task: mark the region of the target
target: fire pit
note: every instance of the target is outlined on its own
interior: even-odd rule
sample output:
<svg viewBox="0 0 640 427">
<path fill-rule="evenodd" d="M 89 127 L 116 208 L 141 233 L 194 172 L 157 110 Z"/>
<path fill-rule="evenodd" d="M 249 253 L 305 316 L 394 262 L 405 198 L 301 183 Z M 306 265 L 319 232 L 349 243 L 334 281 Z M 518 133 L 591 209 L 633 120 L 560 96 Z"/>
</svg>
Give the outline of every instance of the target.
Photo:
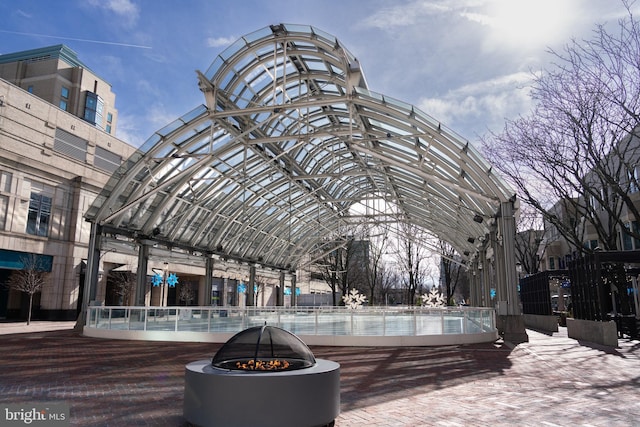
<svg viewBox="0 0 640 427">
<path fill-rule="evenodd" d="M 224 369 L 257 371 L 274 371 L 291 370 L 307 368 L 316 364 L 315 358 L 307 346 L 295 335 L 283 329 L 265 325 L 250 328 L 238 333 L 225 343 L 212 360 L 212 366 Z"/>
<path fill-rule="evenodd" d="M 233 336 L 220 348 L 211 361 L 205 360 L 189 363 L 185 370 L 184 416 L 191 424 L 202 426 L 272 427 L 331 426 L 339 413 L 340 399 L 339 364 L 328 360 L 316 359 L 310 349 L 295 335 L 283 329 L 265 325 L 247 329 Z"/>
</svg>

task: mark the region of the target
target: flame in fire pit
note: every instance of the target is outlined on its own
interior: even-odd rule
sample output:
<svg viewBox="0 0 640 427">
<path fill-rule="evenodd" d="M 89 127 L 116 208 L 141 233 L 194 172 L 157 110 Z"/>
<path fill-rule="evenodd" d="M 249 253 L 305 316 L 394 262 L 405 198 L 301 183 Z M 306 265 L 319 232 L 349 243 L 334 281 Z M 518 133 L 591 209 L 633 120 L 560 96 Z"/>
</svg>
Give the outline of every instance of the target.
<svg viewBox="0 0 640 427">
<path fill-rule="evenodd" d="M 285 370 L 289 368 L 290 364 L 287 360 L 278 360 L 278 359 L 266 361 L 260 360 L 256 361 L 252 359 L 244 363 L 240 361 L 236 362 L 236 368 L 243 370 L 257 370 L 270 371 Z"/>
</svg>

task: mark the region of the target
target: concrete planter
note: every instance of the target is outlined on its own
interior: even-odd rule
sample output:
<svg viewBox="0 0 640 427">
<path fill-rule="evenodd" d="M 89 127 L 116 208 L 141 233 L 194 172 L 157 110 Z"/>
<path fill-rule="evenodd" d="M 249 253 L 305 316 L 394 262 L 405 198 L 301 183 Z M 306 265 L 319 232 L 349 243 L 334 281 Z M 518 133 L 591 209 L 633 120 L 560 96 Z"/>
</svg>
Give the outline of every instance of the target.
<svg viewBox="0 0 640 427">
<path fill-rule="evenodd" d="M 606 321 L 606 322 L 567 318 L 567 326 L 568 336 L 573 339 L 587 341 L 613 347 L 618 347 L 618 342 L 617 329 L 614 321 Z"/>
</svg>

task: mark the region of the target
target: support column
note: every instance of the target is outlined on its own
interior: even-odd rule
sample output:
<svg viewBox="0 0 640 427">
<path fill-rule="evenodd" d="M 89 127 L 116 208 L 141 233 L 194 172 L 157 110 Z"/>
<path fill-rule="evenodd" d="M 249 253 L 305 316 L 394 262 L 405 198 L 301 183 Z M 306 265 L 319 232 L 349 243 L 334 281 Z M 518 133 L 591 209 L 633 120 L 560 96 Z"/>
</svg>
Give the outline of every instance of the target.
<svg viewBox="0 0 640 427">
<path fill-rule="evenodd" d="M 206 256 L 205 267 L 205 272 L 204 295 L 205 293 L 204 304 L 206 306 L 212 306 L 212 285 L 213 279 L 214 261 L 210 254 Z"/>
<path fill-rule="evenodd" d="M 469 281 L 470 279 L 470 299 L 469 304 L 474 307 L 481 307 L 481 288 L 480 273 L 478 269 L 478 264 L 477 259 L 471 263 L 470 270 Z"/>
<path fill-rule="evenodd" d="M 507 315 L 507 305 L 506 274 L 504 260 L 504 250 L 502 242 L 498 242 L 499 238 L 503 240 L 503 236 L 499 237 L 498 228 L 494 226 L 490 231 L 490 240 L 492 257 L 495 261 L 494 263 L 495 269 L 495 296 L 497 315 Z"/>
<path fill-rule="evenodd" d="M 247 286 L 247 291 L 246 289 L 247 294 L 246 305 L 249 306 L 256 306 L 255 299 L 255 278 L 256 268 L 254 264 L 249 267 L 249 282 Z"/>
<path fill-rule="evenodd" d="M 501 307 L 498 313 L 499 323 L 499 330 L 502 326 L 504 340 L 516 344 L 528 341 L 528 336 L 525 329 L 524 320 L 520 306 L 519 298 L 517 288 L 518 283 L 515 258 L 515 238 L 516 232 L 513 201 L 501 202 L 501 214 L 498 219 L 498 223 L 501 234 L 501 249 L 500 253 L 496 253 L 496 265 L 500 266 L 500 271 L 502 274 L 498 276 L 503 294 L 500 298 L 506 300 L 506 309 Z"/>
<path fill-rule="evenodd" d="M 479 258 L 479 272 L 481 284 L 482 291 L 481 292 L 482 306 L 487 307 L 494 307 L 491 299 L 491 282 L 489 278 L 489 274 L 490 270 L 486 255 L 486 251 L 484 248 L 480 251 Z"/>
<path fill-rule="evenodd" d="M 277 292 L 276 303 L 277 306 L 284 306 L 284 299 L 285 277 L 285 272 L 281 270 L 279 280 L 279 287 Z"/>
<path fill-rule="evenodd" d="M 296 281 L 297 277 L 295 272 L 291 272 L 291 307 L 295 307 L 297 305 L 296 290 Z"/>
<path fill-rule="evenodd" d="M 149 251 L 149 246 L 147 242 L 139 242 L 140 246 L 139 248 L 138 259 L 137 273 L 135 293 L 135 297 L 134 302 L 136 306 L 145 306 L 145 301 L 147 281 L 147 275 Z"/>
<path fill-rule="evenodd" d="M 75 329 L 81 331 L 85 325 L 88 308 L 95 299 L 97 292 L 97 286 L 100 258 L 99 241 L 101 233 L 98 225 L 92 222 L 91 226 L 86 268 L 82 301 L 78 301 L 81 305 L 81 309 L 76 322 Z"/>
<path fill-rule="evenodd" d="M 224 277 L 226 278 L 223 278 L 222 290 L 221 295 L 222 301 L 220 305 L 224 307 L 225 306 L 227 306 L 228 278 Z"/>
</svg>

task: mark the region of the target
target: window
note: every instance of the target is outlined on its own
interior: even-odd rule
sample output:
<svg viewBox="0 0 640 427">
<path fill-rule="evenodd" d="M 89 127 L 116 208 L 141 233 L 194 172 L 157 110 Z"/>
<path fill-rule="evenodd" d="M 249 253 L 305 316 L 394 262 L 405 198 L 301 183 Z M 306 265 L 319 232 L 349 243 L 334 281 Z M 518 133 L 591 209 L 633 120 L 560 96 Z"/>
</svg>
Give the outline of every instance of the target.
<svg viewBox="0 0 640 427">
<path fill-rule="evenodd" d="M 86 92 L 86 96 L 84 118 L 85 120 L 94 125 L 101 126 L 103 118 L 104 102 L 101 97 L 94 93 L 90 92 Z"/>
<path fill-rule="evenodd" d="M 108 113 L 107 116 L 107 124 L 105 129 L 107 133 L 111 134 L 112 130 L 112 127 L 113 117 L 112 113 Z"/>
<path fill-rule="evenodd" d="M 27 88 L 27 90 L 29 93 L 33 93 L 34 87 L 33 89 L 33 85 L 29 85 Z"/>
<path fill-rule="evenodd" d="M 4 231 L 6 223 L 7 212 L 9 203 L 9 198 L 5 196 L 0 196 L 0 231 Z"/>
<path fill-rule="evenodd" d="M 61 98 L 60 102 L 59 107 L 64 110 L 67 111 L 69 95 L 69 89 L 63 86 L 61 90 Z"/>
<path fill-rule="evenodd" d="M 633 169 L 628 171 L 629 175 L 629 192 L 631 193 L 635 193 L 639 191 L 638 183 L 639 173 L 638 169 L 638 165 L 636 165 Z"/>
<path fill-rule="evenodd" d="M 47 237 L 51 214 L 52 198 L 33 192 L 31 194 L 27 224 L 27 233 L 32 235 L 43 236 Z"/>
<path fill-rule="evenodd" d="M 0 192 L 4 192 L 9 193 L 11 192 L 12 177 L 12 173 L 4 171 L 0 171 Z"/>
<path fill-rule="evenodd" d="M 555 270 L 555 258 L 553 257 L 549 257 L 549 269 L 551 270 Z"/>
</svg>

